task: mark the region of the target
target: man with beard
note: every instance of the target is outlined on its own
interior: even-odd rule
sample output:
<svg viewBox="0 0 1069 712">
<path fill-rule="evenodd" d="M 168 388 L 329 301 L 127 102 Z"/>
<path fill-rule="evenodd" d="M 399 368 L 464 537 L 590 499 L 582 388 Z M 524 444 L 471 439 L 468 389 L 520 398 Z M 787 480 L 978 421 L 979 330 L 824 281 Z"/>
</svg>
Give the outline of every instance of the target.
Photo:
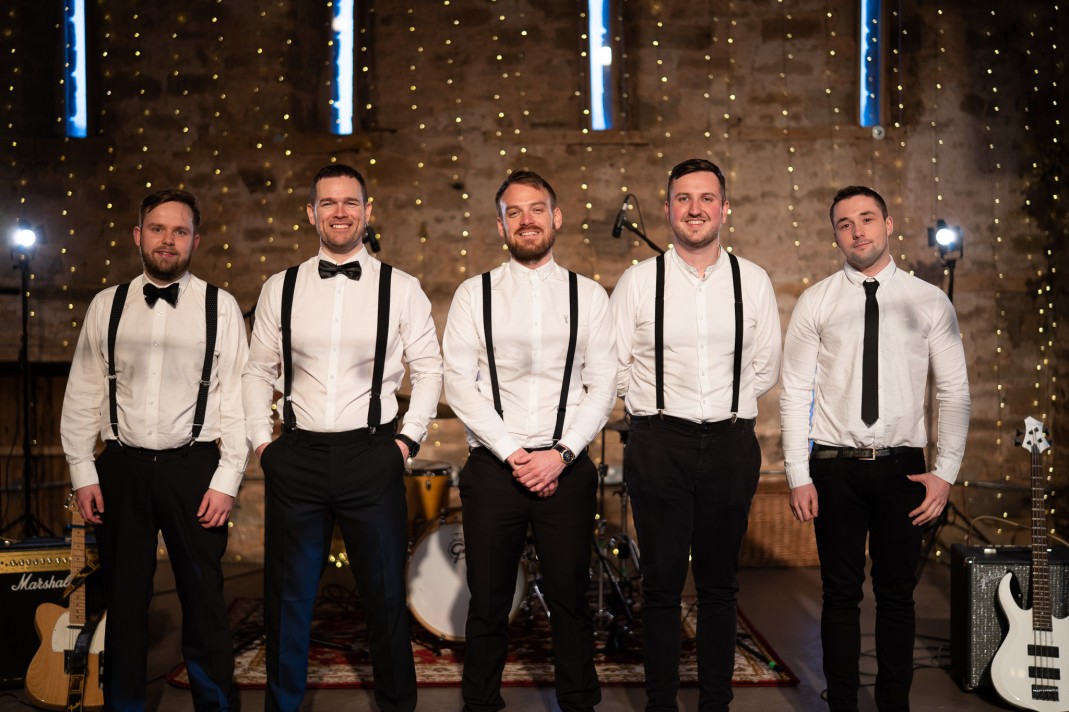
<svg viewBox="0 0 1069 712">
<path fill-rule="evenodd" d="M 266 480 L 265 527 L 265 625 L 267 645 L 267 710 L 297 711 L 304 696 L 313 608 L 335 521 L 340 528 L 367 619 L 376 702 L 383 712 L 412 712 L 417 695 L 404 582 L 407 536 L 404 462 L 416 454 L 436 410 L 441 391 L 442 363 L 430 305 L 417 279 L 371 257 L 363 243 L 371 211 L 363 175 L 347 165 L 331 164 L 320 170 L 313 180 L 306 212 L 319 237 L 320 249 L 314 257 L 268 279 L 261 292 L 243 386 L 249 440 L 261 461 Z M 397 393 L 408 363 L 412 388 L 410 405 L 399 428 Z M 281 436 L 273 440 L 272 396 L 282 369 Z"/>
<path fill-rule="evenodd" d="M 887 245 L 894 226 L 883 197 L 867 186 L 849 186 L 836 193 L 829 212 L 835 238 L 846 262 L 843 269 L 802 292 L 792 315 L 785 340 L 781 410 L 782 439 L 792 512 L 799 521 L 814 521 L 823 587 L 821 631 L 828 706 L 834 712 L 857 712 L 859 684 L 860 614 L 867 550 L 872 562 L 872 587 L 876 602 L 875 644 L 878 667 L 873 695 L 880 712 L 908 710 L 913 670 L 915 619 L 913 593 L 924 527 L 938 520 L 963 460 L 971 403 L 964 351 L 953 305 L 941 290 L 896 267 Z M 929 369 L 939 404 L 937 456 L 930 471 L 925 464 L 925 396 Z"/>
<path fill-rule="evenodd" d="M 593 661 L 593 625 L 586 597 L 597 475 L 585 448 L 604 426 L 614 401 L 615 352 L 607 295 L 597 283 L 566 270 L 553 261 L 552 248 L 563 219 L 552 186 L 534 172 L 514 171 L 496 193 L 498 231 L 509 249 L 511 261 L 483 275 L 467 280 L 456 290 L 443 339 L 447 399 L 466 427 L 470 456 L 459 477 L 468 583 L 471 596 L 466 624 L 462 695 L 466 712 L 487 712 L 505 707 L 500 690 L 508 643 L 507 632 L 517 572 L 529 525 L 533 530 L 553 639 L 557 701 L 563 712 L 591 712 L 601 696 Z"/>
<path fill-rule="evenodd" d="M 624 458 L 624 475 L 631 499 L 642 560 L 642 632 L 648 712 L 677 709 L 681 639 L 680 608 L 682 591 L 690 562 L 698 598 L 697 645 L 701 711 L 720 712 L 729 709 L 737 620 L 736 604 L 738 560 L 762 458 L 754 429 L 758 399 L 776 384 L 780 355 L 780 325 L 776 299 L 768 276 L 760 267 L 721 248 L 720 231 L 730 211 L 722 169 L 705 159 L 689 159 L 671 169 L 664 213 L 675 235 L 674 250 L 631 267 L 620 277 L 612 296 L 619 362 L 618 390 L 624 398 L 630 427 Z"/>
<path fill-rule="evenodd" d="M 233 648 L 224 597 L 221 559 L 227 544 L 227 521 L 247 462 L 240 380 L 248 349 L 242 314 L 233 297 L 187 272 L 199 241 L 200 210 L 194 196 L 182 190 L 160 190 L 141 202 L 138 226 L 132 231 L 145 272 L 128 284 L 103 290 L 90 303 L 73 359 L 62 410 L 61 435 L 79 511 L 95 528 L 106 592 L 106 665 L 102 668 L 106 710 L 140 710 L 144 708 L 149 606 L 155 569 L 158 532 L 162 531 L 183 610 L 183 652 L 196 710 L 237 710 L 237 689 L 233 682 Z M 98 435 L 106 443 L 101 456 L 93 458 Z"/>
</svg>

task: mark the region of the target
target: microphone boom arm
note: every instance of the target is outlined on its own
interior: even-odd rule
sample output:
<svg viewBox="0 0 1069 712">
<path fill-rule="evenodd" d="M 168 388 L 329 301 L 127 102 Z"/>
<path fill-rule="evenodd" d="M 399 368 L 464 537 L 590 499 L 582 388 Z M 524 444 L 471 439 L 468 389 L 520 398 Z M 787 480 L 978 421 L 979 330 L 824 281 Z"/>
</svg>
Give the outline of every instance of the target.
<svg viewBox="0 0 1069 712">
<path fill-rule="evenodd" d="M 638 228 L 630 221 L 625 221 L 622 226 L 637 236 L 656 252 L 659 254 L 664 254 L 665 250 L 649 239 L 645 233 Z"/>
</svg>

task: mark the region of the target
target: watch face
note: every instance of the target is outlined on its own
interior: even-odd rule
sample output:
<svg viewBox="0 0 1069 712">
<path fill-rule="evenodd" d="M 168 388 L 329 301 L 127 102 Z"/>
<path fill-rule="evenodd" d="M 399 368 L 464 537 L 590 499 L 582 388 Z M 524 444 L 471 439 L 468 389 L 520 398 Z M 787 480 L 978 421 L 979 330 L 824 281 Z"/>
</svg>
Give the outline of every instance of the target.
<svg viewBox="0 0 1069 712">
<path fill-rule="evenodd" d="M 573 462 L 574 458 L 574 454 L 569 450 L 563 447 L 554 448 L 560 453 L 562 460 L 565 464 L 569 464 Z"/>
</svg>

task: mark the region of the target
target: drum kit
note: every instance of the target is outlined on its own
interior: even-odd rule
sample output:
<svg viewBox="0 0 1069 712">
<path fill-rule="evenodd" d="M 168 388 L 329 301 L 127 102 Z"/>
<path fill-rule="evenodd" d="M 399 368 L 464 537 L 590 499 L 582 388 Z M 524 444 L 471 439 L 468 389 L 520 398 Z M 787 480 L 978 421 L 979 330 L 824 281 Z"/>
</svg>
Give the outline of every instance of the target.
<svg viewBox="0 0 1069 712">
<path fill-rule="evenodd" d="M 455 469 L 450 463 L 414 460 L 405 476 L 410 543 L 410 553 L 405 572 L 409 610 L 417 622 L 431 635 L 433 648 L 443 641 L 463 642 L 468 603 L 464 534 L 460 507 L 450 506 L 450 491 L 454 484 Z M 616 493 L 621 499 L 620 529 L 610 529 L 604 515 L 605 510 L 608 468 L 604 463 L 606 432 L 615 431 L 626 440 L 627 426 L 621 421 L 609 425 L 602 434 L 597 516 L 592 531 L 593 556 L 591 570 L 592 584 L 596 582 L 597 606 L 594 616 L 596 636 L 606 649 L 619 650 L 631 631 L 639 588 L 639 551 L 633 539 L 628 535 L 627 488 L 621 483 Z M 537 552 L 530 535 L 516 573 L 516 585 L 509 617 L 510 622 L 523 612 L 530 622 L 541 610 L 548 618 L 549 612 L 542 595 Z"/>
</svg>

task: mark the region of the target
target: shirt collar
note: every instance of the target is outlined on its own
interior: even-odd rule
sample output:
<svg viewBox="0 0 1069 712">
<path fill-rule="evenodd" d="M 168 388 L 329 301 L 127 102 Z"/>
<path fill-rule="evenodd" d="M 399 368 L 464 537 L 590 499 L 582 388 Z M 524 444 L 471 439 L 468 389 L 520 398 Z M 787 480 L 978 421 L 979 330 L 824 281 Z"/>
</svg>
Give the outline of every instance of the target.
<svg viewBox="0 0 1069 712">
<path fill-rule="evenodd" d="M 558 272 L 558 267 L 551 255 L 547 262 L 539 267 L 534 269 L 528 268 L 511 258 L 507 264 L 507 270 L 512 277 L 520 280 L 529 281 L 533 281 L 536 277 L 541 280 L 544 281 L 554 276 Z"/>
<path fill-rule="evenodd" d="M 369 250 L 365 247 L 361 246 L 361 248 L 352 259 L 345 263 L 338 262 L 336 258 L 333 254 L 327 252 L 321 248 L 316 259 L 327 261 L 339 265 L 354 262 L 360 263 L 362 268 L 367 268 L 367 264 L 370 259 Z"/>
<path fill-rule="evenodd" d="M 864 282 L 871 278 L 883 284 L 889 279 L 893 277 L 898 268 L 892 258 L 888 264 L 877 275 L 870 277 L 862 273 L 847 263 L 844 263 L 844 272 L 849 281 L 854 285 L 859 286 Z"/>
<path fill-rule="evenodd" d="M 688 263 L 682 258 L 677 250 L 673 248 L 667 251 L 667 257 L 675 262 L 678 267 L 696 280 L 700 281 L 704 279 L 708 279 L 717 271 L 722 268 L 724 262 L 727 262 L 726 251 L 721 244 L 717 246 L 719 251 L 716 262 L 711 265 L 706 269 L 704 277 L 700 276 L 697 269 Z"/>
</svg>

